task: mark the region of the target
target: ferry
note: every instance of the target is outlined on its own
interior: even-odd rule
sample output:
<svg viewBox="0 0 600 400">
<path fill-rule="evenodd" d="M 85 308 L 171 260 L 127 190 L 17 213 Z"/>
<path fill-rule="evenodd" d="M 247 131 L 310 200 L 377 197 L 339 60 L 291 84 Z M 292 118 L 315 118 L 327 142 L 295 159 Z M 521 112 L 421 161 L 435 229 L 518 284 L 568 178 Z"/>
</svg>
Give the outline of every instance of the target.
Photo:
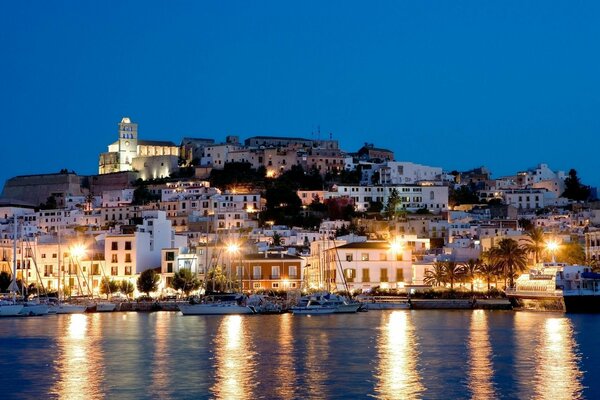
<svg viewBox="0 0 600 400">
<path fill-rule="evenodd" d="M 578 265 L 568 265 L 556 263 L 544 264 L 537 268 L 530 270 L 528 274 L 523 274 L 516 280 L 514 288 L 505 291 L 513 306 L 517 309 L 544 311 L 558 311 L 572 313 L 600 313 L 600 274 L 592 271 L 591 267 Z"/>
</svg>

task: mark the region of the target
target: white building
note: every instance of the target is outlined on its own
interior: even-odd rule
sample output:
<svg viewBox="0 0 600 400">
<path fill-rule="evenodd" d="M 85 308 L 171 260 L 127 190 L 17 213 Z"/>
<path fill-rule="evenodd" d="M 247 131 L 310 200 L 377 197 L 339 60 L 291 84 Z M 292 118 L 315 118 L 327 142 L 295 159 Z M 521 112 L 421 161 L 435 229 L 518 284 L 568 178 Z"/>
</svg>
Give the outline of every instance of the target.
<svg viewBox="0 0 600 400">
<path fill-rule="evenodd" d="M 385 241 L 350 242 L 325 251 L 324 258 L 325 273 L 324 280 L 330 288 L 334 287 L 338 290 L 345 290 L 344 279 L 350 290 L 368 291 L 376 287 L 384 289 L 403 289 L 405 285 L 412 283 L 412 248 L 400 244 L 396 247 Z M 343 277 L 339 274 L 343 273 Z"/>
<path fill-rule="evenodd" d="M 161 267 L 161 251 L 165 248 L 178 248 L 187 246 L 187 240 L 186 236 L 175 234 L 170 221 L 166 219 L 166 215 L 164 211 L 155 210 L 142 212 L 143 224 L 138 226 L 134 232 L 130 233 L 107 234 L 104 241 L 105 255 L 107 268 L 111 277 L 118 277 L 127 278 L 149 269 Z"/>
<path fill-rule="evenodd" d="M 439 181 L 442 174 L 442 167 L 433 167 L 417 164 L 410 162 L 387 161 L 379 170 L 379 183 L 383 185 L 391 185 L 414 184 L 423 181 Z"/>
<path fill-rule="evenodd" d="M 431 212 L 438 213 L 447 210 L 448 202 L 448 186 L 420 185 L 375 186 L 362 186 L 338 185 L 337 191 L 325 192 L 325 198 L 332 198 L 347 197 L 353 200 L 357 211 L 362 212 L 368 210 L 371 202 L 380 202 L 386 204 L 393 189 L 397 190 L 401 203 L 399 209 L 401 210 L 414 211 L 425 208 Z"/>
</svg>

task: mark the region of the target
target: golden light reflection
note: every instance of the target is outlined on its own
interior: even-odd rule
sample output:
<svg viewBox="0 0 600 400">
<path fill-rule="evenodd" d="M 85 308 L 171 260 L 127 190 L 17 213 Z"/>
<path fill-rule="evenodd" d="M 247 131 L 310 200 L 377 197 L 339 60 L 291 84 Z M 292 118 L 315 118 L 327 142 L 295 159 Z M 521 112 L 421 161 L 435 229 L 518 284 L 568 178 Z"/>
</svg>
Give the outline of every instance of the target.
<svg viewBox="0 0 600 400">
<path fill-rule="evenodd" d="M 228 315 L 223 318 L 219 327 L 215 341 L 215 353 L 216 363 L 215 382 L 210 391 L 219 399 L 252 399 L 255 397 L 253 393 L 257 380 L 255 355 L 248 345 L 242 316 L 236 315 Z"/>
<path fill-rule="evenodd" d="M 172 373 L 168 342 L 169 333 L 174 313 L 155 313 L 156 320 L 155 333 L 154 337 L 155 341 L 152 374 L 152 393 L 162 398 L 167 397 L 172 386 L 169 378 Z"/>
<path fill-rule="evenodd" d="M 583 389 L 581 382 L 583 375 L 579 367 L 579 357 L 570 319 L 562 314 L 555 316 L 551 314 L 527 312 L 517 312 L 515 316 L 515 365 L 521 366 L 516 377 L 516 390 L 523 398 L 548 399 L 556 400 L 581 398 Z"/>
<path fill-rule="evenodd" d="M 538 366 L 536 388 L 536 398 L 543 399 L 573 399 L 581 397 L 583 389 L 581 382 L 582 374 L 579 368 L 579 357 L 576 352 L 576 345 L 570 320 L 565 317 L 547 318 L 541 333 L 540 344 L 537 349 L 537 362 Z"/>
<path fill-rule="evenodd" d="M 326 393 L 326 382 L 329 377 L 330 367 L 327 361 L 327 357 L 329 353 L 329 341 L 326 333 L 322 332 L 314 333 L 306 338 L 306 356 L 304 369 L 307 371 L 305 379 L 306 383 L 306 388 L 310 398 L 317 399 L 324 399 L 328 397 Z"/>
<path fill-rule="evenodd" d="M 56 362 L 58 375 L 55 385 L 51 391 L 53 395 L 61 399 L 93 399 L 101 397 L 104 375 L 103 365 L 104 365 L 102 349 L 100 345 L 100 340 L 102 336 L 101 315 L 72 314 L 60 316 L 59 329 L 58 349 Z"/>
<path fill-rule="evenodd" d="M 378 339 L 377 347 L 379 362 L 376 376 L 377 380 L 375 391 L 384 399 L 403 399 L 420 398 L 424 388 L 418 367 L 419 354 L 417 350 L 418 345 L 413 324 L 408 311 L 395 311 L 390 314 L 383 314 L 381 318 L 389 320 L 382 322 L 382 331 Z"/>
<path fill-rule="evenodd" d="M 489 399 L 497 397 L 492 380 L 494 374 L 492 360 L 492 349 L 490 344 L 487 317 L 487 313 L 483 310 L 474 310 L 471 315 L 470 333 L 469 342 L 469 366 L 468 377 L 469 381 L 468 385 L 473 399 Z"/>
<path fill-rule="evenodd" d="M 297 384 L 295 362 L 293 354 L 294 346 L 294 336 L 292 330 L 293 315 L 289 314 L 280 315 L 280 331 L 278 340 L 279 352 L 278 368 L 276 376 L 277 385 L 275 391 L 278 398 L 293 398 L 295 389 Z"/>
</svg>

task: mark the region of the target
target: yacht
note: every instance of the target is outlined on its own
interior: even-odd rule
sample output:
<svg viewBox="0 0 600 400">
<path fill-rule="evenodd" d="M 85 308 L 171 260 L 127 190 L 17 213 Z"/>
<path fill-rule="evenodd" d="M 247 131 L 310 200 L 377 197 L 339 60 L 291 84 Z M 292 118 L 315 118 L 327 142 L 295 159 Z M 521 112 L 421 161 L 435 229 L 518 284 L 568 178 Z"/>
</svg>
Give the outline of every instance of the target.
<svg viewBox="0 0 600 400">
<path fill-rule="evenodd" d="M 305 304 L 299 305 L 290 309 L 293 314 L 306 315 L 313 315 L 332 314 L 337 312 L 337 306 L 327 303 L 327 301 L 314 299 L 310 299 Z"/>
<path fill-rule="evenodd" d="M 23 308 L 23 304 L 18 304 L 11 301 L 1 300 L 0 301 L 0 317 L 12 316 L 16 316 L 20 313 Z"/>
<path fill-rule="evenodd" d="M 254 314 L 255 310 L 246 304 L 244 295 L 230 294 L 228 295 L 216 295 L 208 296 L 199 303 L 192 302 L 188 303 L 182 303 L 178 305 L 179 309 L 183 315 L 219 315 L 242 314 Z"/>
<path fill-rule="evenodd" d="M 590 266 L 572 265 L 550 263 L 531 270 L 526 274 L 521 275 L 515 282 L 515 288 L 505 290 L 508 297 L 515 308 L 528 310 L 559 311 L 573 313 L 600 313 L 600 274 L 593 272 Z"/>
</svg>

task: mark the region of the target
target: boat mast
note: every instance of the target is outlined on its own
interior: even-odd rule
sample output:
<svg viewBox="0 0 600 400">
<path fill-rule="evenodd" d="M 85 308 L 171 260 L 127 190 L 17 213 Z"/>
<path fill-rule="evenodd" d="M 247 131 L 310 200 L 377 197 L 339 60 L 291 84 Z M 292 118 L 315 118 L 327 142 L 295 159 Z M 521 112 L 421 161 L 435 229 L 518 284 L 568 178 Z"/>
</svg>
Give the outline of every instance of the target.
<svg viewBox="0 0 600 400">
<path fill-rule="evenodd" d="M 13 268 L 12 279 L 10 287 L 10 291 L 13 295 L 13 302 L 16 301 L 16 292 L 18 291 L 18 287 L 16 282 L 17 260 L 17 246 L 16 242 L 17 238 L 17 216 L 13 214 Z"/>
<path fill-rule="evenodd" d="M 57 234 L 58 256 L 57 263 L 58 267 L 57 284 L 57 299 L 60 304 L 61 297 L 60 293 L 61 287 L 60 282 L 61 284 L 61 236 L 60 225 L 58 225 L 57 228 Z"/>
</svg>

